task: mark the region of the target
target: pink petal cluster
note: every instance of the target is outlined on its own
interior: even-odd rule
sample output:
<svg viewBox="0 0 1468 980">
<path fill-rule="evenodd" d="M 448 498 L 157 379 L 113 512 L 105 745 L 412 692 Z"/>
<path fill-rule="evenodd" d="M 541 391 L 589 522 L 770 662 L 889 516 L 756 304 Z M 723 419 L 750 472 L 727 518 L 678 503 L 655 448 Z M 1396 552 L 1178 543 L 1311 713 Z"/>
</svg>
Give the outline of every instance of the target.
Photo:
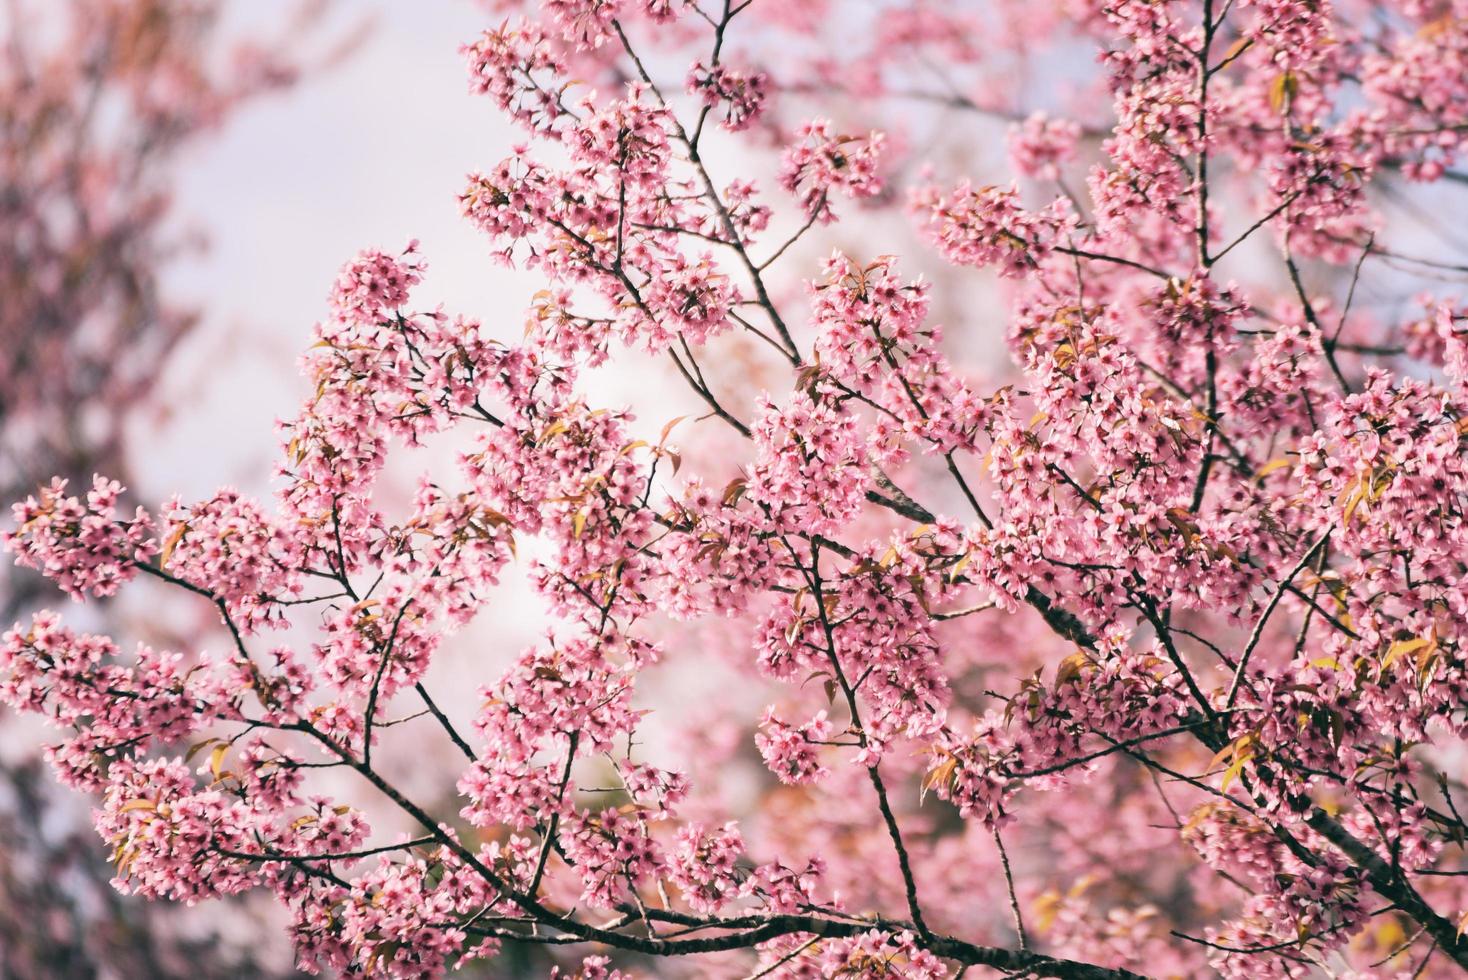
<svg viewBox="0 0 1468 980">
<path fill-rule="evenodd" d="M 119 517 L 118 500 L 123 488 L 119 483 L 98 476 L 84 498 L 66 495 L 67 481 L 58 478 L 32 496 L 12 507 L 15 528 L 4 533 L 3 545 L 16 556 L 17 564 L 40 571 L 78 601 L 89 595 L 110 596 L 137 574 L 135 562 L 145 561 L 157 551 L 152 518 L 139 506 L 130 517 Z"/>
</svg>

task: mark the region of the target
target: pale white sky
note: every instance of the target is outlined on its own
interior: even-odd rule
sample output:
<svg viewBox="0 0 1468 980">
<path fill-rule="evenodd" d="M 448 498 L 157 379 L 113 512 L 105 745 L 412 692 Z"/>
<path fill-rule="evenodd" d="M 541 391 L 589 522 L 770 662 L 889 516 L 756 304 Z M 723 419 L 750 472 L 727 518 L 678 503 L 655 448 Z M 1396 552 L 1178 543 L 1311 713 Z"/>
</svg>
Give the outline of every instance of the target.
<svg viewBox="0 0 1468 980">
<path fill-rule="evenodd" d="M 364 246 L 396 251 L 416 236 L 430 265 L 419 299 L 491 321 L 503 318 L 515 334 L 534 284 L 489 261 L 486 240 L 458 216 L 456 195 L 468 170 L 490 167 L 508 153 L 515 135 L 487 99 L 471 97 L 458 47 L 485 27 L 488 16 L 465 0 L 341 0 L 335 21 L 344 27 L 359 17 L 372 17 L 375 26 L 365 43 L 346 61 L 290 91 L 249 107 L 186 161 L 176 192 L 177 213 L 206 229 L 211 243 L 207 253 L 174 269 L 168 283 L 175 295 L 205 310 L 204 322 L 169 368 L 165 391 L 179 407 L 166 425 L 140 419 L 133 443 L 139 495 L 148 500 L 173 492 L 199 498 L 224 481 L 263 493 L 275 447 L 273 419 L 294 414 L 303 390 L 296 374 L 296 356 L 308 345 L 310 327 L 325 313 L 325 297 L 338 267 Z M 294 0 L 260 0 L 249 7 L 248 20 L 269 23 L 284 16 Z"/>
</svg>

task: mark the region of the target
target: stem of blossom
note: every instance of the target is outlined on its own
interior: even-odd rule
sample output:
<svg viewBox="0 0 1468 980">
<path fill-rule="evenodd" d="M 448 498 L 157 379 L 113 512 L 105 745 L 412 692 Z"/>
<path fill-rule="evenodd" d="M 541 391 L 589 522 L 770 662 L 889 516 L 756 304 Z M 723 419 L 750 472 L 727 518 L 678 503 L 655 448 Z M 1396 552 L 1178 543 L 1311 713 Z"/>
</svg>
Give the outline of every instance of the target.
<svg viewBox="0 0 1468 980">
<path fill-rule="evenodd" d="M 774 263 L 814 225 L 818 217 L 823 211 L 827 198 L 827 192 L 823 191 L 815 206 L 810 209 L 810 214 L 800 228 L 794 233 L 768 258 L 756 266 L 758 270 L 762 271 Z"/>
<path fill-rule="evenodd" d="M 331 514 L 332 518 L 333 533 L 338 563 L 337 576 L 342 586 L 354 601 L 358 602 L 359 598 L 349 579 L 341 534 L 339 503 L 338 498 L 333 497 Z"/>
<path fill-rule="evenodd" d="M 1342 929 L 1342 924 L 1337 924 L 1312 932 L 1307 932 L 1304 936 L 1277 943 L 1263 944 L 1245 947 L 1230 946 L 1188 934 L 1178 930 L 1170 930 L 1168 934 L 1185 941 L 1228 953 L 1243 954 L 1254 954 L 1302 949 L 1304 943 L 1312 939 L 1329 935 Z M 1305 956 L 1289 955 L 1282 955 L 1281 958 L 1305 965 L 1311 962 Z"/>
<path fill-rule="evenodd" d="M 1160 731 L 1123 740 L 1113 741 L 1109 748 L 1099 750 L 1036 769 L 1010 773 L 1010 777 L 1016 779 L 1029 779 L 1061 772 L 1106 756 L 1118 752 L 1149 742 L 1198 729 L 1209 723 L 1205 720 L 1200 719 Z"/>
<path fill-rule="evenodd" d="M 1328 530 L 1312 544 L 1278 586 L 1255 625 L 1240 657 L 1225 702 L 1225 708 L 1229 710 L 1233 707 L 1243 680 L 1250 656 L 1260 641 L 1267 622 L 1287 590 L 1286 586 L 1307 566 L 1315 554 L 1328 540 L 1332 532 Z"/>
<path fill-rule="evenodd" d="M 1353 268 L 1352 276 L 1346 299 L 1337 322 L 1336 329 L 1330 338 L 1322 338 L 1322 344 L 1335 348 L 1339 337 L 1344 328 L 1354 302 L 1365 260 L 1372 255 L 1375 236 L 1375 231 L 1368 233 L 1367 240 Z"/>
<path fill-rule="evenodd" d="M 1191 671 L 1175 645 L 1170 630 L 1158 612 L 1154 601 L 1149 597 L 1133 592 L 1137 607 L 1152 626 L 1159 642 L 1163 645 L 1169 659 L 1177 670 L 1195 703 L 1200 707 L 1211 723 L 1211 727 L 1218 727 L 1219 717 L 1209 700 L 1199 687 Z"/>
<path fill-rule="evenodd" d="M 952 451 L 945 451 L 943 455 L 949 472 L 956 482 L 973 511 L 986 528 L 993 528 L 993 523 L 987 515 L 956 464 Z M 901 369 L 892 352 L 883 344 L 883 357 L 888 366 L 898 378 L 910 402 L 921 419 L 926 420 L 930 417 L 907 378 L 902 374 Z M 872 332 L 880 344 L 883 340 L 879 327 L 873 325 Z M 930 514 L 927 521 L 934 520 Z"/>
<path fill-rule="evenodd" d="M 1172 274 L 1157 268 L 1132 260 L 1117 256 L 1109 255 L 1072 247 L 1056 245 L 1053 250 L 1058 253 L 1095 261 L 1107 262 L 1124 266 L 1148 273 L 1163 280 L 1175 278 Z"/>
<path fill-rule="evenodd" d="M 1122 752 L 1147 768 L 1193 788 L 1253 815 L 1258 815 L 1258 808 L 1250 803 L 1224 793 L 1215 787 L 1200 779 L 1186 774 L 1158 762 L 1142 750 L 1134 748 L 1121 748 Z M 1097 732 L 1104 740 L 1116 741 L 1103 733 Z M 1199 732 L 1198 738 L 1202 741 L 1204 733 Z"/>
<path fill-rule="evenodd" d="M 477 756 L 467 741 L 462 738 L 455 727 L 430 696 L 422 681 L 415 684 L 415 689 L 420 696 L 428 710 L 432 713 L 450 739 L 468 759 L 471 763 L 477 761 Z"/>
<path fill-rule="evenodd" d="M 133 560 L 133 566 L 145 573 L 173 585 L 178 586 L 210 600 L 219 610 L 223 621 L 231 635 L 236 651 L 244 662 L 252 662 L 240 631 L 234 622 L 223 599 L 211 591 L 184 580 L 145 562 Z"/>
<path fill-rule="evenodd" d="M 701 380 L 701 371 L 696 378 L 683 363 L 676 351 L 670 348 L 668 353 L 682 375 L 693 389 L 705 402 L 713 412 L 746 438 L 752 434 L 748 427 L 725 409 L 711 391 Z M 651 319 L 657 319 L 647 306 L 637 286 L 627 274 L 620 262 L 609 268 L 588 257 L 588 264 L 599 271 L 617 277 L 641 312 Z M 587 249 L 589 255 L 594 254 L 594 246 L 583 236 L 561 222 L 551 222 L 557 227 Z M 684 340 L 685 351 L 688 346 Z"/>
<path fill-rule="evenodd" d="M 977 517 L 986 528 L 992 529 L 994 525 L 992 520 L 988 516 L 956 464 L 952 452 L 945 452 L 944 457 L 947 468 L 959 487 L 962 493 Z"/>
<path fill-rule="evenodd" d="M 1208 253 L 1209 227 L 1208 209 L 1209 195 L 1208 172 L 1209 155 L 1208 148 L 1208 91 L 1211 74 L 1209 63 L 1212 44 L 1216 30 L 1222 24 L 1213 22 L 1213 0 L 1203 0 L 1203 41 L 1201 50 L 1197 53 L 1198 67 L 1198 157 L 1196 179 L 1196 213 L 1195 217 L 1196 261 L 1199 268 L 1206 270 L 1213 264 Z"/>
<path fill-rule="evenodd" d="M 263 859 L 270 859 L 288 862 L 316 862 L 349 861 L 437 843 L 437 838 L 429 835 L 398 843 L 350 851 L 305 855 L 294 855 L 272 850 L 261 853 L 240 852 L 216 847 L 215 852 L 228 857 L 244 860 L 259 861 Z"/>
<path fill-rule="evenodd" d="M 1258 219 L 1254 223 L 1219 252 L 1211 258 L 1210 265 L 1215 264 L 1223 259 L 1232 250 L 1246 241 L 1263 226 L 1285 211 L 1302 194 L 1304 190 L 1296 190 L 1289 195 L 1275 207 Z"/>
<path fill-rule="evenodd" d="M 752 434 L 748 426 L 724 409 L 712 392 L 701 383 L 684 364 L 675 350 L 670 348 L 668 354 L 684 378 L 711 410 L 714 415 L 723 420 L 743 436 L 747 438 Z"/>
<path fill-rule="evenodd" d="M 855 936 L 874 929 L 892 932 L 911 931 L 910 923 L 879 917 L 855 918 L 840 920 L 798 915 L 785 915 L 704 920 L 658 909 L 648 909 L 651 919 L 706 928 L 750 930 L 744 933 L 703 940 L 659 941 L 663 956 L 744 948 L 786 935 L 810 935 L 817 939 Z M 1056 958 L 1033 952 L 981 947 L 935 933 L 920 945 L 939 956 L 967 966 L 986 966 L 1015 975 L 1060 978 L 1064 980 L 1147 980 L 1142 975 L 1123 969 L 1113 969 L 1075 961 Z M 529 942 L 559 941 L 551 937 L 513 936 Z M 636 937 L 616 936 L 637 943 Z M 650 945 L 646 940 L 638 945 Z"/>
<path fill-rule="evenodd" d="M 381 683 L 392 654 L 399 628 L 403 617 L 412 604 L 412 599 L 407 599 L 396 615 L 388 638 L 384 641 L 377 669 L 370 690 L 364 718 L 363 759 L 364 765 L 370 765 L 372 735 Z"/>
<path fill-rule="evenodd" d="M 845 698 L 858 741 L 864 750 L 868 747 L 868 738 L 861 717 L 855 691 L 849 682 L 840 663 L 834 632 L 826 606 L 820 570 L 819 544 L 811 544 L 811 567 L 808 572 L 802 567 L 802 574 L 809 582 L 826 643 L 829 661 Z M 923 917 L 909 858 L 898 824 L 889 804 L 888 795 L 877 762 L 867 768 L 869 779 L 876 793 L 884 822 L 895 849 L 904 883 L 909 911 L 919 935 L 926 939 L 932 935 Z M 795 553 L 786 539 L 786 547 L 794 558 Z"/>
<path fill-rule="evenodd" d="M 532 880 L 526 891 L 533 897 L 537 894 L 546 869 L 550 851 L 556 839 L 559 827 L 560 813 L 558 809 L 551 817 L 545 833 Z M 557 801 L 558 807 L 564 798 L 566 788 L 569 782 L 579 740 L 579 732 L 572 732 L 569 737 L 566 760 L 557 790 Z"/>
<path fill-rule="evenodd" d="M 873 482 L 885 492 L 885 496 L 868 490 L 867 498 L 884 506 L 898 514 L 921 523 L 930 523 L 935 520 L 935 516 L 896 485 L 880 467 L 873 466 L 870 474 Z"/>
<path fill-rule="evenodd" d="M 1007 852 L 1003 843 L 1001 833 L 997 826 L 993 830 L 993 837 L 1000 859 L 1005 879 L 1012 916 L 1021 950 L 1025 950 L 1029 948 L 1028 938 L 1015 888 L 1015 884 Z"/>
<path fill-rule="evenodd" d="M 869 779 L 877 795 L 880 810 L 889 835 L 896 851 L 900 869 L 904 882 L 909 911 L 919 936 L 925 939 L 931 938 L 932 934 L 924 919 L 919 903 L 916 884 L 909 857 L 897 821 L 889 804 L 888 795 L 877 764 L 867 767 Z"/>
<path fill-rule="evenodd" d="M 780 967 L 794 959 L 821 941 L 821 936 L 816 936 L 796 947 L 767 966 L 748 976 L 744 980 L 760 980 L 774 972 Z"/>
<path fill-rule="evenodd" d="M 726 31 L 732 17 L 730 0 L 724 0 L 721 18 L 716 22 L 704 15 L 705 19 L 709 21 L 714 31 L 714 37 L 710 61 L 711 66 L 719 66 Z M 689 146 L 696 148 L 700 141 L 704 126 L 713 108 L 711 105 L 705 105 L 700 112 Z"/>
<path fill-rule="evenodd" d="M 747 331 L 756 336 L 775 350 L 794 367 L 799 367 L 801 362 L 798 356 L 790 353 L 776 340 L 731 310 L 729 314 L 730 318 L 739 324 Z"/>
<path fill-rule="evenodd" d="M 705 196 L 717 214 L 729 240 L 750 278 L 760 305 L 765 311 L 791 356 L 800 361 L 799 348 L 769 294 L 761 273 L 762 268 L 754 263 L 701 157 L 697 144 L 689 135 L 632 47 L 620 23 L 613 19 L 612 25 L 624 49 L 642 79 L 668 113 L 677 137 L 687 150 L 688 160 L 700 177 Z"/>
<path fill-rule="evenodd" d="M 934 620 L 943 621 L 956 619 L 997 608 L 997 603 L 988 602 L 950 612 L 933 612 L 930 617 Z"/>
<path fill-rule="evenodd" d="M 1314 327 L 1321 337 L 1323 353 L 1344 394 L 1350 394 L 1351 388 L 1336 359 L 1333 345 L 1327 345 L 1324 328 L 1305 289 L 1297 265 L 1292 256 L 1287 232 L 1283 247 L 1283 260 L 1307 321 Z"/>
</svg>

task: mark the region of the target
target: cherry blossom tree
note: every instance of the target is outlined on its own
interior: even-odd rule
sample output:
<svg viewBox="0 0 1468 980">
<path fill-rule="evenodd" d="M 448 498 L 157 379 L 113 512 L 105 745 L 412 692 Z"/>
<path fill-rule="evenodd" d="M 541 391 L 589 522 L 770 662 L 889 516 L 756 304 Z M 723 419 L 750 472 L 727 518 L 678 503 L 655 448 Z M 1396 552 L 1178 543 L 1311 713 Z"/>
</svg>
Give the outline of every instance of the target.
<svg viewBox="0 0 1468 980">
<path fill-rule="evenodd" d="M 459 202 L 494 254 L 544 279 L 524 322 L 483 324 L 423 302 L 419 248 L 365 251 L 343 266 L 303 364 L 309 395 L 282 431 L 278 495 L 266 504 L 225 488 L 207 500 L 137 507 L 113 479 L 49 484 L 17 506 L 8 548 L 76 599 L 104 597 L 149 578 L 214 607 L 227 642 L 220 656 L 131 648 L 42 612 L 5 636 L 0 696 L 65 733 L 47 755 L 65 784 L 101 797 L 96 822 L 125 893 L 189 902 L 268 889 L 286 910 L 303 969 L 424 977 L 529 946 L 564 948 L 584 978 L 656 974 L 810 977 L 1457 976 L 1468 963 L 1464 790 L 1468 383 L 1458 256 L 1429 220 L 1450 202 L 1468 112 L 1468 3 L 1419 0 L 1075 0 L 970 4 L 547 0 L 493 5 L 491 28 L 464 48 L 472 86 L 524 129 L 526 144 L 467 180 Z M 484 694 L 473 717 L 453 717 L 426 676 L 435 656 L 471 623 L 515 614 L 495 601 L 509 576 L 526 577 L 545 604 L 544 636 L 500 673 L 454 678 Z M 1002 331 L 1013 365 L 1000 373 L 964 369 L 932 310 L 953 306 L 966 330 Z M 455 446 L 457 465 L 428 467 L 409 506 L 390 508 L 377 483 L 385 465 L 428 443 Z M 604 363 L 643 363 L 642 406 L 596 405 L 588 389 Z M 963 125 L 1006 127 L 1012 181 L 983 183 Z M 408 787 L 401 754 L 453 759 L 456 774 L 431 794 Z M 683 710 L 683 734 L 657 737 L 658 719 Z M 664 411 L 675 386 L 691 414 Z"/>
</svg>

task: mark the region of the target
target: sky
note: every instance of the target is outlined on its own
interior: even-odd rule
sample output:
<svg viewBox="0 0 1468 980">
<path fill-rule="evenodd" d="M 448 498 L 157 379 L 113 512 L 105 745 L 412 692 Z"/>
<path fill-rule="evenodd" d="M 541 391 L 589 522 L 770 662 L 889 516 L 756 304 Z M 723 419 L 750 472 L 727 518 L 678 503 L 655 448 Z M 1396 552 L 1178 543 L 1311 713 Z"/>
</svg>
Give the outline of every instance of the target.
<svg viewBox="0 0 1468 980">
<path fill-rule="evenodd" d="M 459 217 L 456 196 L 470 170 L 489 167 L 509 153 L 516 136 L 487 99 L 471 96 L 458 47 L 488 25 L 489 16 L 466 0 L 344 0 L 325 31 L 344 37 L 364 17 L 372 26 L 363 44 L 339 64 L 306 78 L 297 88 L 247 106 L 217 137 L 197 147 L 184 162 L 175 192 L 176 214 L 207 233 L 208 251 L 177 264 L 165 283 L 177 299 L 206 311 L 201 327 L 167 367 L 163 402 L 176 406 L 170 419 L 138 419 L 132 442 L 141 497 L 205 496 L 222 482 L 263 493 L 275 447 L 273 420 L 293 414 L 305 390 L 296 373 L 296 357 L 310 344 L 310 328 L 326 311 L 326 295 L 339 266 L 367 246 L 394 252 L 416 237 L 429 264 L 429 275 L 416 299 L 505 325 L 516 335 L 534 285 L 530 278 L 492 263 L 485 238 Z M 269 25 L 287 14 L 294 0 L 260 0 L 248 6 L 245 20 Z"/>
</svg>

